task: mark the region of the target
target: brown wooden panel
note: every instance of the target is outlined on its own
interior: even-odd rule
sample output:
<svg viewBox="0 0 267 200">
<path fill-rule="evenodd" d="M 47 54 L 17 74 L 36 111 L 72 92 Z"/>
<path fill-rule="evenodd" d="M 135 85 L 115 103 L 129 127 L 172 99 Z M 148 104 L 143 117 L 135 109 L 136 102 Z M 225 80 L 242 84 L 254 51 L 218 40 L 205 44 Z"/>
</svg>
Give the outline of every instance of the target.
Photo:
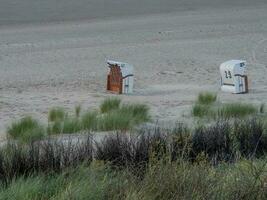
<svg viewBox="0 0 267 200">
<path fill-rule="evenodd" d="M 115 65 L 114 65 L 110 67 L 110 72 L 108 76 L 107 90 L 118 93 L 122 93 L 122 74 L 119 66 Z"/>
</svg>

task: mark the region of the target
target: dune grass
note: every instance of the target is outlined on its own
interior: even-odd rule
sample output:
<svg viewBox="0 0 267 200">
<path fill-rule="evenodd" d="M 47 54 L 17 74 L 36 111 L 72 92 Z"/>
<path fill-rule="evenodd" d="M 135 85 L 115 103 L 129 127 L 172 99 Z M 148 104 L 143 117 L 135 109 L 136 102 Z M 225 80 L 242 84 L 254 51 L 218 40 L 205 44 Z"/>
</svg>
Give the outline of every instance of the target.
<svg viewBox="0 0 267 200">
<path fill-rule="evenodd" d="M 200 117 L 200 118 L 211 115 L 213 114 L 212 109 L 213 105 L 216 101 L 217 99 L 217 95 L 213 93 L 207 92 L 203 92 L 199 94 L 195 103 L 193 106 L 192 111 L 192 115 L 196 117 Z"/>
<path fill-rule="evenodd" d="M 139 129 L 139 134 L 128 136 L 124 134 L 111 134 L 102 141 L 93 144 L 90 136 L 81 143 L 74 143 L 55 141 L 40 142 L 28 145 L 9 144 L 8 150 L 0 149 L 0 199 L 30 199 L 51 199 L 55 200 L 68 199 L 142 199 L 146 200 L 155 199 L 233 199 L 266 199 L 266 182 L 267 160 L 265 156 L 267 151 L 267 140 L 265 127 L 261 119 L 250 119 L 248 120 L 239 120 L 232 123 L 228 121 L 220 121 L 208 126 L 203 126 L 191 129 L 180 123 L 175 127 L 166 129 L 146 127 Z"/>
<path fill-rule="evenodd" d="M 207 92 L 203 92 L 199 94 L 197 99 L 197 103 L 200 104 L 208 105 L 213 103 L 216 102 L 217 98 L 217 95 L 215 93 Z"/>
<path fill-rule="evenodd" d="M 55 108 L 53 108 L 49 111 L 48 116 L 48 121 L 50 122 L 61 121 L 65 119 L 63 118 L 65 118 L 67 114 L 65 110 L 63 109 L 65 108 L 57 107 Z"/>
<path fill-rule="evenodd" d="M 100 108 L 101 113 L 105 113 L 109 112 L 113 110 L 118 110 L 121 104 L 121 100 L 118 98 L 108 98 L 106 99 L 101 103 Z"/>
<path fill-rule="evenodd" d="M 101 200 L 109 199 L 118 200 L 155 200 L 160 199 L 164 200 L 177 199 L 196 199 L 225 200 L 248 199 L 262 200 L 266 199 L 266 190 L 264 182 L 266 174 L 266 160 L 252 161 L 248 161 L 244 160 L 232 165 L 222 164 L 215 168 L 207 164 L 203 161 L 196 165 L 193 165 L 188 162 L 178 162 L 172 163 L 160 161 L 154 162 L 154 164 L 149 166 L 142 179 L 126 170 L 121 170 L 111 169 L 108 165 L 104 165 L 100 163 L 94 163 L 89 167 L 81 166 L 75 169 L 70 169 L 60 174 L 46 176 L 41 174 L 37 176 L 23 177 L 13 181 L 6 187 L 0 187 L 0 199 L 11 200 L 24 200 L 47 199 L 55 200 L 70 199 L 75 199 L 80 200 L 84 199 Z"/>
<path fill-rule="evenodd" d="M 7 128 L 7 132 L 8 136 L 12 138 L 17 139 L 22 142 L 30 142 L 38 140 L 44 138 L 46 134 L 45 129 L 39 122 L 31 117 L 27 116 L 18 121 L 14 122 Z"/>
<path fill-rule="evenodd" d="M 214 94 L 206 92 L 207 93 L 200 93 L 195 103 L 192 108 L 192 115 L 200 118 L 217 119 L 222 118 L 220 119 L 238 118 L 242 118 L 258 114 L 259 113 L 264 113 L 264 105 L 262 104 L 259 108 L 259 109 L 255 106 L 251 104 L 245 103 L 224 103 L 218 102 L 215 104 L 216 100 L 217 102 L 217 98 L 216 94 Z"/>
<path fill-rule="evenodd" d="M 253 105 L 244 103 L 226 103 L 228 104 L 223 104 L 218 110 L 218 116 L 222 118 L 235 118 L 242 117 L 240 118 L 251 115 L 258 113 L 258 109 Z"/>
<path fill-rule="evenodd" d="M 149 112 L 149 108 L 145 105 L 141 104 L 125 104 L 123 105 L 117 109 L 113 109 L 99 117 L 98 124 L 98 130 L 108 131 L 113 130 L 127 130 L 133 128 L 134 126 L 144 122 L 146 122 L 150 120 Z"/>
<path fill-rule="evenodd" d="M 195 104 L 194 106 L 193 104 L 192 113 L 193 116 L 203 118 L 203 117 L 211 115 L 211 107 L 207 105 Z"/>
<path fill-rule="evenodd" d="M 121 133 L 107 135 L 103 141 L 93 141 L 89 134 L 84 140 L 74 143 L 55 140 L 36 141 L 46 135 L 45 127 L 29 116 L 11 124 L 8 128 L 8 133 L 10 137 L 23 141 L 26 144 L 14 143 L 8 143 L 6 147 L 0 149 L 0 199 L 13 200 L 22 200 L 49 199 L 53 200 L 70 199 L 123 199 L 127 200 L 174 199 L 233 199 L 256 199 L 261 200 L 266 199 L 267 172 L 267 135 L 265 119 L 261 117 L 243 118 L 256 114 L 261 109 L 249 104 L 215 104 L 216 98 L 203 96 L 195 105 L 195 116 L 204 117 L 211 116 L 220 120 L 190 129 L 181 122 L 174 128 L 144 127 L 136 130 L 137 134 L 129 135 Z M 52 109 L 49 113 L 47 130 L 49 134 L 78 132 L 82 130 L 128 130 L 139 124 L 150 120 L 149 108 L 142 104 L 120 104 L 115 106 L 109 102 L 104 110 L 92 111 L 82 112 L 81 107 L 76 107 L 72 115 L 61 108 Z M 27 143 L 30 141 L 35 141 L 35 143 Z"/>
<path fill-rule="evenodd" d="M 97 130 L 98 117 L 98 113 L 95 111 L 88 111 L 84 113 L 81 117 L 81 121 L 82 129 L 90 131 L 95 130 Z"/>
<path fill-rule="evenodd" d="M 110 98 L 103 101 L 98 110 L 92 111 L 87 111 L 83 112 L 80 106 L 76 106 L 73 114 L 68 112 L 64 108 L 56 107 L 51 109 L 48 114 L 48 121 L 47 128 L 37 129 L 38 123 L 32 118 L 28 119 L 28 118 L 22 120 L 22 124 L 17 127 L 16 122 L 11 126 L 13 126 L 12 130 L 8 130 L 10 136 L 16 139 L 20 137 L 29 137 L 30 134 L 34 138 L 47 132 L 49 135 L 58 134 L 62 134 L 75 133 L 83 131 L 103 131 L 122 130 L 124 131 L 129 130 L 142 123 L 146 122 L 150 120 L 149 109 L 146 105 L 142 104 L 122 104 L 120 99 L 114 98 Z M 27 120 L 33 122 L 33 127 L 27 129 L 22 127 L 27 125 Z M 15 134 L 19 131 L 14 130 L 17 129 L 21 129 L 19 133 Z M 35 129 L 31 132 L 29 131 Z"/>
</svg>

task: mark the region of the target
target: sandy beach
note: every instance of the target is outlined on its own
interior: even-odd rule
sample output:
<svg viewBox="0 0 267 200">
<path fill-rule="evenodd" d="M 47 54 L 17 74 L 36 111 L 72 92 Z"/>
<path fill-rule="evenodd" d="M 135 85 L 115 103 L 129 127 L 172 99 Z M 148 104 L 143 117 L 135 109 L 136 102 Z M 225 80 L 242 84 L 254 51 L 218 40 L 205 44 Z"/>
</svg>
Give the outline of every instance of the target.
<svg viewBox="0 0 267 200">
<path fill-rule="evenodd" d="M 72 110 L 77 105 L 81 105 L 85 109 L 95 109 L 105 97 L 112 95 L 105 92 L 107 69 L 106 60 L 111 59 L 127 62 L 134 65 L 135 83 L 134 94 L 120 96 L 124 101 L 145 103 L 150 106 L 153 119 L 165 121 L 186 121 L 190 114 L 190 109 L 198 93 L 202 91 L 210 91 L 217 92 L 221 101 L 238 101 L 256 103 L 265 103 L 267 99 L 267 21 L 267 3 L 262 0 L 251 1 L 245 0 L 230 1 L 226 0 L 181 1 L 173 0 L 137 0 L 133 1 L 111 0 L 93 0 L 59 1 L 55 4 L 53 0 L 41 1 L 26 0 L 22 2 L 17 0 L 5 0 L 0 3 L 0 136 L 4 140 L 6 126 L 13 120 L 26 115 L 31 115 L 41 118 L 45 123 L 48 109 L 55 106 L 62 106 Z M 232 59 L 243 59 L 247 61 L 250 89 L 249 94 L 239 95 L 228 94 L 220 92 L 220 82 L 219 65 L 223 62 Z"/>
</svg>

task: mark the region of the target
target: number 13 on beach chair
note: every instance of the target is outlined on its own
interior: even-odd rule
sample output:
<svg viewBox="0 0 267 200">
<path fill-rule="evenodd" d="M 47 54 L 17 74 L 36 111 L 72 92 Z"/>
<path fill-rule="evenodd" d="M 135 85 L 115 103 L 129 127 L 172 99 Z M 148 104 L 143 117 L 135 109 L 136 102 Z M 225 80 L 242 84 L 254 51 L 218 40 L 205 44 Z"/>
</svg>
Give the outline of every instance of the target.
<svg viewBox="0 0 267 200">
<path fill-rule="evenodd" d="M 225 92 L 229 92 L 235 94 L 249 93 L 248 92 L 248 79 L 246 74 L 245 76 L 246 62 L 247 61 L 239 60 L 230 60 L 225 62 L 220 65 L 221 83 L 221 90 Z"/>
</svg>

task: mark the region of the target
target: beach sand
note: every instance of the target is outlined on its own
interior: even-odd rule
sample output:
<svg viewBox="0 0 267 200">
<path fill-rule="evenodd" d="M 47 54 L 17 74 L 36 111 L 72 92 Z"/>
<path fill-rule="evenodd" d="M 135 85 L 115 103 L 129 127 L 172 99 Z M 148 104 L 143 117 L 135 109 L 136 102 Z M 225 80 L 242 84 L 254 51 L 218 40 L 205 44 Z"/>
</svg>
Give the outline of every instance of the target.
<svg viewBox="0 0 267 200">
<path fill-rule="evenodd" d="M 72 111 L 76 105 L 81 105 L 85 109 L 95 109 L 105 97 L 114 96 L 105 92 L 107 69 L 106 60 L 111 59 L 126 62 L 134 65 L 135 83 L 134 94 L 120 96 L 124 101 L 145 103 L 150 106 L 153 119 L 165 121 L 186 121 L 190 114 L 190 109 L 198 93 L 202 91 L 208 91 L 217 92 L 220 100 L 225 102 L 238 101 L 256 103 L 265 103 L 267 99 L 267 40 L 267 4 L 260 0 L 254 1 L 243 1 L 203 0 L 202 2 L 194 0 L 186 1 L 165 0 L 145 1 L 127 1 L 128 4 L 113 0 L 107 4 L 104 0 L 91 1 L 79 0 L 73 5 L 62 0 L 53 7 L 53 0 L 45 1 L 45 5 L 39 4 L 31 4 L 33 0 L 23 1 L 34 7 L 28 7 L 15 0 L 4 0 L 0 5 L 0 136 L 4 140 L 6 126 L 12 121 L 26 115 L 32 115 L 39 118 L 45 123 L 49 108 L 56 106 L 63 106 Z M 228 94 L 220 92 L 220 82 L 219 65 L 223 62 L 232 59 L 247 59 L 250 88 L 249 94 L 239 95 Z M 13 2 L 18 8 L 9 6 Z"/>
</svg>

